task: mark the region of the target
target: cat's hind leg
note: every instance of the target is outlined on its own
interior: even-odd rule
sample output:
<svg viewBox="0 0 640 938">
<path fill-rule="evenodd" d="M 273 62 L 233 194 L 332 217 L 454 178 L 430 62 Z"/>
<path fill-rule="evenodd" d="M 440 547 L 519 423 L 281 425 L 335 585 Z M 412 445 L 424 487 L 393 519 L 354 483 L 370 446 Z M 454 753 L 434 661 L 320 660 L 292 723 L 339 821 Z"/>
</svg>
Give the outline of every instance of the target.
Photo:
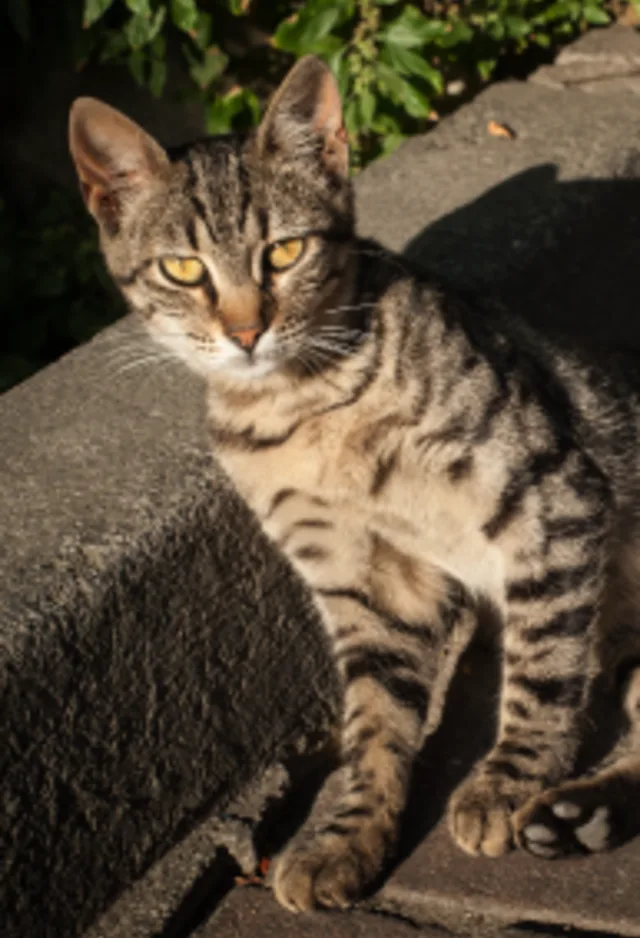
<svg viewBox="0 0 640 938">
<path fill-rule="evenodd" d="M 631 723 L 629 734 L 602 767 L 592 775 L 550 789 L 526 804 L 514 817 L 514 827 L 519 845 L 534 855 L 549 858 L 575 853 L 583 854 L 606 851 L 640 834 L 640 666 L 632 671 L 627 684 L 625 699 L 625 709 Z"/>
<path fill-rule="evenodd" d="M 616 561 L 609 572 L 607 588 L 599 623 L 598 670 L 606 680 L 615 680 L 625 673 L 621 697 L 628 725 L 618 744 L 611 738 L 611 750 L 602 762 L 589 774 L 553 787 L 528 801 L 516 814 L 513 820 L 515 836 L 519 845 L 535 855 L 550 858 L 566 854 L 600 852 L 616 846 L 640 833 L 640 624 L 640 538 L 633 534 L 619 537 Z M 593 713 L 597 723 L 601 715 Z"/>
</svg>

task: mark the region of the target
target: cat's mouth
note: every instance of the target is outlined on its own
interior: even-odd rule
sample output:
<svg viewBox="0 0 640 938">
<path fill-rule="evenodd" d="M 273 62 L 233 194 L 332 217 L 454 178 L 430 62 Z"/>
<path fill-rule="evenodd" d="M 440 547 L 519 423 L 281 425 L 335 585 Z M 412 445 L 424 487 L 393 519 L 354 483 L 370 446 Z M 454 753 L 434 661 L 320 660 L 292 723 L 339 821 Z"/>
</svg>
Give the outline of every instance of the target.
<svg viewBox="0 0 640 938">
<path fill-rule="evenodd" d="M 233 377 L 237 377 L 242 380 L 253 380 L 267 376 L 277 370 L 282 365 L 282 355 L 272 331 L 266 331 L 258 339 L 252 349 L 244 348 L 225 338 L 219 345 L 217 354 L 213 356 L 211 362 L 212 370 L 218 373 L 222 371 Z"/>
<path fill-rule="evenodd" d="M 251 381 L 261 379 L 278 371 L 284 363 L 283 352 L 273 334 L 268 331 L 262 335 L 251 349 L 244 348 L 226 337 L 214 339 L 199 339 L 181 332 L 167 331 L 163 328 L 151 329 L 154 338 L 180 359 L 193 371 L 205 377 L 224 376 L 241 381 Z"/>
</svg>

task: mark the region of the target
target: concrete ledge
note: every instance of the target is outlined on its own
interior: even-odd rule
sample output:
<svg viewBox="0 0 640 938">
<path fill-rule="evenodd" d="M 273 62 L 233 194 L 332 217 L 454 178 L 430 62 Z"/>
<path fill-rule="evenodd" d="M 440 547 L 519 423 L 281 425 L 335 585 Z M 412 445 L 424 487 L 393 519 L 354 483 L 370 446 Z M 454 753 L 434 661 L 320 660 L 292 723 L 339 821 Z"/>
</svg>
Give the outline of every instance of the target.
<svg viewBox="0 0 640 938">
<path fill-rule="evenodd" d="M 293 744 L 326 726 L 336 693 L 322 638 L 301 588 L 284 561 L 268 548 L 253 518 L 208 456 L 198 383 L 170 362 L 118 374 L 110 353 L 139 340 L 134 325 L 125 322 L 9 394 L 0 401 L 1 504 L 2 742 L 0 855 L 4 864 L 0 919 L 10 938 L 78 935 L 119 891 L 186 832 L 208 806 L 222 808 L 239 789 Z M 137 356 L 149 355 L 149 346 L 135 346 Z"/>
</svg>

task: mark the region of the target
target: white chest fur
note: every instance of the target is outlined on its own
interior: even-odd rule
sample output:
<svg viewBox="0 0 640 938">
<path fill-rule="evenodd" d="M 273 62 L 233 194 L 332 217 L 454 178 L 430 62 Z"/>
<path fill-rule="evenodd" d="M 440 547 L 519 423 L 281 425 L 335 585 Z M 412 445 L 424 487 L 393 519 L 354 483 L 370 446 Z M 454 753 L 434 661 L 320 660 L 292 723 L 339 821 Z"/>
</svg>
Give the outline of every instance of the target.
<svg viewBox="0 0 640 938">
<path fill-rule="evenodd" d="M 346 511 L 364 528 L 381 533 L 409 554 L 429 561 L 463 582 L 472 591 L 489 597 L 501 608 L 504 600 L 504 563 L 500 549 L 489 542 L 481 530 L 487 515 L 482 478 L 463 484 L 454 483 L 435 467 L 419 463 L 411 457 L 408 447 L 398 449 L 397 465 L 388 478 L 383 492 L 372 496 L 371 481 L 380 450 L 354 447 L 353 439 L 339 419 L 329 422 L 325 420 L 317 425 L 312 422 L 298 431 L 285 443 L 252 451 L 228 448 L 217 455 L 245 499 L 261 519 L 265 519 L 278 492 L 293 489 L 321 498 L 335 508 L 335 512 Z M 278 519 L 275 513 L 264 522 L 267 534 L 278 540 Z"/>
</svg>

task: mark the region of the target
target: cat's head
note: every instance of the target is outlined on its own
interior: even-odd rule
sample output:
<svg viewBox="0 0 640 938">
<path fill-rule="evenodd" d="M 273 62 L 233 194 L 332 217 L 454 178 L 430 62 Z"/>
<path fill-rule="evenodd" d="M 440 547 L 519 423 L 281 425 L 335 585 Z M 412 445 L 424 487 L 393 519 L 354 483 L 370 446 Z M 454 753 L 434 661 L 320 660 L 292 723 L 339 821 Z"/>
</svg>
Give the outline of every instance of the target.
<svg viewBox="0 0 640 938">
<path fill-rule="evenodd" d="M 349 330 L 348 304 L 353 265 L 353 197 L 348 175 L 348 149 L 339 93 L 331 72 L 317 58 L 305 57 L 293 68 L 274 97 L 258 130 L 250 135 L 210 138 L 187 147 L 172 157 L 139 126 L 103 102 L 82 97 L 73 104 L 70 116 L 70 146 L 86 205 L 99 224 L 102 250 L 111 273 L 132 307 L 144 317 L 152 334 L 199 372 L 245 381 L 294 368 L 320 368 L 358 330 Z"/>
</svg>

